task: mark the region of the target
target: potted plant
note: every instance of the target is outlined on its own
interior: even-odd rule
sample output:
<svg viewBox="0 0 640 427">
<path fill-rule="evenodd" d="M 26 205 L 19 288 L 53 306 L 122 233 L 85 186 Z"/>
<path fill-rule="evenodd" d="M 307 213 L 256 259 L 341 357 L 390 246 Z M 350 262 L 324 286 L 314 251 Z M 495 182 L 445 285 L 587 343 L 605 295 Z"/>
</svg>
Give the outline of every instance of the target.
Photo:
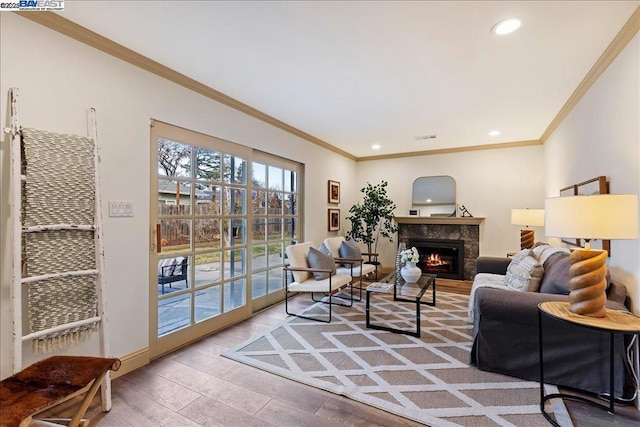
<svg viewBox="0 0 640 427">
<path fill-rule="evenodd" d="M 374 185 L 370 183 L 360 190 L 364 195 L 363 201 L 349 208 L 350 217 L 345 218 L 351 222 L 351 230 L 346 233 L 347 237 L 366 244 L 368 251 L 369 263 L 374 264 L 378 264 L 377 259 L 372 261 L 372 254 L 377 254 L 377 247 L 380 236 L 387 238 L 393 243 L 393 233 L 397 232 L 398 228 L 393 222 L 394 212 L 396 205 L 387 195 L 387 182 L 383 180 L 380 184 Z"/>
</svg>

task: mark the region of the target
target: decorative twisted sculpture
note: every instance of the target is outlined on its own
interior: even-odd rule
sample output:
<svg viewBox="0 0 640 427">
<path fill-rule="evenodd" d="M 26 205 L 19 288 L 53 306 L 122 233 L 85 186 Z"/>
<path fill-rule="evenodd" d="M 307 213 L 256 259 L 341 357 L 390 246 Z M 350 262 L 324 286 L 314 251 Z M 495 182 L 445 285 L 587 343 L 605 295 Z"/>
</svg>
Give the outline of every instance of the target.
<svg viewBox="0 0 640 427">
<path fill-rule="evenodd" d="M 570 292 L 569 297 L 569 301 L 570 305 L 569 310 L 574 313 L 591 317 L 606 317 L 605 305 L 606 301 L 606 280 L 605 278 L 607 270 L 606 264 L 607 252 L 595 250 L 574 250 L 571 254 L 569 258 L 571 265 L 569 269 L 569 288 Z"/>
<path fill-rule="evenodd" d="M 521 249 L 528 249 L 533 247 L 535 238 L 534 237 L 535 232 L 531 229 L 522 229 L 521 232 Z"/>
</svg>

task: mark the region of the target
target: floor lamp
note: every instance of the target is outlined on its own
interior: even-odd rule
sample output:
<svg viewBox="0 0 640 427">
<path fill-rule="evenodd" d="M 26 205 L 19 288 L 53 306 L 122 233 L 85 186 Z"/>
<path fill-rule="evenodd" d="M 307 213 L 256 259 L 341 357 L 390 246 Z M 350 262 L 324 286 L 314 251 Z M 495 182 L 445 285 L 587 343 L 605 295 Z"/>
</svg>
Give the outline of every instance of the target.
<svg viewBox="0 0 640 427">
<path fill-rule="evenodd" d="M 638 195 L 594 195 L 550 198 L 545 200 L 545 232 L 546 236 L 581 239 L 585 239 L 585 247 L 572 250 L 569 260 L 571 264 L 569 271 L 569 295 L 570 311 L 577 314 L 593 317 L 605 317 L 607 257 L 607 252 L 603 250 L 591 249 L 590 239 L 638 239 Z"/>
<path fill-rule="evenodd" d="M 530 226 L 544 226 L 544 209 L 512 209 L 511 214 L 511 225 L 524 225 L 526 228 L 521 230 L 521 249 L 527 249 L 533 247 L 535 239 L 535 234 L 534 230 L 528 228 Z"/>
</svg>

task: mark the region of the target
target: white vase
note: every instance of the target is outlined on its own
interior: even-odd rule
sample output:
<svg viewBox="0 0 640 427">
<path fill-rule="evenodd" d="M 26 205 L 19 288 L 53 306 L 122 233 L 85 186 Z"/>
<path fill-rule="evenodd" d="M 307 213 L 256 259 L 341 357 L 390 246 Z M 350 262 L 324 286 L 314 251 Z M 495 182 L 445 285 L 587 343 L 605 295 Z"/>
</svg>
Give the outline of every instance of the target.
<svg viewBox="0 0 640 427">
<path fill-rule="evenodd" d="M 416 266 L 414 262 L 407 261 L 405 265 L 402 268 L 400 272 L 402 277 L 406 283 L 416 283 L 419 279 L 422 273 L 420 269 Z"/>
</svg>

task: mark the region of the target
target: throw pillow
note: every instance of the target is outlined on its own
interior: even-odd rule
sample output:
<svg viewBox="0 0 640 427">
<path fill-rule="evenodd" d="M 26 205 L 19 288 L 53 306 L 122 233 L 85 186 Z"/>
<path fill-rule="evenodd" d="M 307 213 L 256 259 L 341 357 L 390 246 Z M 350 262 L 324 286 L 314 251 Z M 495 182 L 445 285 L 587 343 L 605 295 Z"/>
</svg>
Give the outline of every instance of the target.
<svg viewBox="0 0 640 427">
<path fill-rule="evenodd" d="M 352 240 L 348 240 L 342 242 L 339 249 L 339 253 L 341 258 L 355 259 L 362 260 L 362 254 L 360 249 L 356 242 Z M 344 267 L 351 267 L 351 264 L 343 264 Z"/>
<path fill-rule="evenodd" d="M 330 269 L 332 273 L 322 272 L 313 272 L 313 275 L 316 280 L 323 280 L 328 278 L 332 275 L 336 273 L 335 264 L 332 256 L 323 253 L 317 249 L 310 247 L 307 256 L 307 258 L 310 268 L 315 269 Z"/>
<path fill-rule="evenodd" d="M 522 249 L 514 255 L 511 259 L 511 263 L 519 264 L 524 258 L 532 254 L 532 250 L 530 249 Z"/>
<path fill-rule="evenodd" d="M 318 250 L 324 254 L 332 256 L 331 250 L 324 244 L 326 243 L 322 243 L 318 249 Z"/>
<path fill-rule="evenodd" d="M 515 290 L 531 292 L 537 292 L 544 273 L 544 269 L 534 257 L 530 254 L 523 257 L 516 258 L 509 264 L 505 278 L 505 285 Z"/>
<path fill-rule="evenodd" d="M 168 258 L 158 261 L 158 276 L 170 276 L 174 274 L 175 264 L 178 262 L 176 258 Z"/>
<path fill-rule="evenodd" d="M 562 252 L 557 252 L 549 257 L 544 264 L 545 272 L 539 291 L 541 293 L 546 293 L 568 295 L 569 291 L 568 282 L 569 284 L 569 269 L 570 265 L 569 258 L 569 254 Z"/>
</svg>

